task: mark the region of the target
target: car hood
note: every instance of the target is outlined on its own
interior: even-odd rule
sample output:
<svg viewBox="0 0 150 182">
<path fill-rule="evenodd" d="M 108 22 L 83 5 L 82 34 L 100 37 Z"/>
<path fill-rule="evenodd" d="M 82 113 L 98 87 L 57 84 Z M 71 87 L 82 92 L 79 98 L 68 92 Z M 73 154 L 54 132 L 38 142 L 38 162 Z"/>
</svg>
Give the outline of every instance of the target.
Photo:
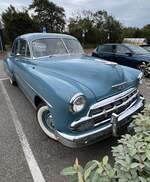
<svg viewBox="0 0 150 182">
<path fill-rule="evenodd" d="M 43 61 L 43 58 L 37 61 L 40 66 L 41 72 L 43 67 L 45 68 L 43 72 L 48 75 L 52 75 L 52 74 L 68 82 L 76 81 L 78 83 L 83 85 L 93 92 L 97 100 L 107 97 L 121 91 L 113 88 L 112 90 L 112 86 L 118 84 L 125 82 L 126 80 L 123 67 L 117 64 L 111 62 L 105 61 L 91 57 L 85 56 L 68 56 L 64 57 L 46 58 Z M 129 87 L 128 83 L 125 87 Z M 125 89 L 127 88 L 122 88 Z"/>
<path fill-rule="evenodd" d="M 134 57 L 135 57 L 141 61 L 145 61 L 150 62 L 150 54 L 143 54 L 139 55 L 134 55 Z"/>
</svg>

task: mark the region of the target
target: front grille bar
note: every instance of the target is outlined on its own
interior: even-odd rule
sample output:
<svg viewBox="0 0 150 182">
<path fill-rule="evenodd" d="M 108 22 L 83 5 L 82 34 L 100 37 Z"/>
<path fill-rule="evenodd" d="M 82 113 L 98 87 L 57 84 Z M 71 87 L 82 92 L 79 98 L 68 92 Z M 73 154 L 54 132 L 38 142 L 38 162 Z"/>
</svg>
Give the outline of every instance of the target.
<svg viewBox="0 0 150 182">
<path fill-rule="evenodd" d="M 88 115 L 89 116 L 95 116 L 95 117 L 105 114 L 105 113 L 114 111 L 123 106 L 127 104 L 135 98 L 136 98 L 139 92 L 138 90 L 134 89 L 132 89 L 132 90 L 123 96 L 120 97 L 120 98 L 116 96 L 116 99 L 114 95 L 112 98 L 111 100 L 111 98 L 105 99 L 105 100 L 98 103 L 97 103 L 91 107 L 89 112 Z M 116 102 L 121 101 L 124 99 L 128 99 L 124 101 L 121 104 L 115 105 Z M 114 105 L 113 107 L 109 109 L 105 109 L 106 107 L 112 105 L 110 104 Z M 98 114 L 93 113 L 98 109 Z"/>
<path fill-rule="evenodd" d="M 85 123 L 85 125 L 87 121 L 93 121 L 94 119 L 98 119 L 98 117 L 101 117 L 105 116 L 104 119 L 102 119 L 100 118 L 100 121 L 94 124 L 94 127 L 107 122 L 111 119 L 107 117 L 108 114 L 115 113 L 119 108 L 120 110 L 122 106 L 123 107 L 127 105 L 124 110 L 119 113 L 121 113 L 129 108 L 136 102 L 138 98 L 139 92 L 137 89 L 133 88 L 131 88 L 126 91 L 114 96 L 113 96 L 91 106 L 89 111 L 87 115 L 88 116 L 83 117 L 79 120 L 78 121 L 74 121 L 71 125 L 71 127 L 72 129 L 78 127 L 80 124 Z M 125 99 L 125 101 L 120 104 L 115 105 L 114 104 L 112 108 L 105 110 L 103 110 L 97 114 L 95 114 L 91 115 L 91 111 L 96 110 L 94 109 L 99 109 L 104 108 L 110 104 L 113 104 L 117 102 L 118 101 L 122 101 L 120 100 Z"/>
<path fill-rule="evenodd" d="M 118 106 L 114 105 L 115 106 L 111 109 L 107 110 L 103 110 L 101 113 L 93 115 L 95 117 L 101 116 L 107 113 L 112 112 L 118 109 L 123 106 L 124 106 L 134 99 L 135 98 L 136 98 L 139 92 L 138 90 L 135 94 L 126 101 L 119 105 Z M 112 101 L 112 103 L 113 103 L 113 102 Z M 103 105 L 103 107 L 104 107 L 104 106 Z"/>
</svg>

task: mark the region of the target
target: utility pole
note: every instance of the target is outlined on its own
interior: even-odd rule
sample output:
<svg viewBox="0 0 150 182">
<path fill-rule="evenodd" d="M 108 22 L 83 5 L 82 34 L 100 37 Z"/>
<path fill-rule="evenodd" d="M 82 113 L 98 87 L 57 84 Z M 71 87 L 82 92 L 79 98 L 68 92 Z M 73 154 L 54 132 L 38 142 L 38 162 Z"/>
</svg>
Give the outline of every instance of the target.
<svg viewBox="0 0 150 182">
<path fill-rule="evenodd" d="M 89 31 L 87 29 L 83 29 L 82 32 L 82 44 L 84 48 L 85 42 L 85 34 Z"/>
<path fill-rule="evenodd" d="M 7 49 L 5 49 L 4 38 L 4 34 L 3 33 L 4 27 L 0 21 L 0 50 L 3 51 Z"/>
</svg>

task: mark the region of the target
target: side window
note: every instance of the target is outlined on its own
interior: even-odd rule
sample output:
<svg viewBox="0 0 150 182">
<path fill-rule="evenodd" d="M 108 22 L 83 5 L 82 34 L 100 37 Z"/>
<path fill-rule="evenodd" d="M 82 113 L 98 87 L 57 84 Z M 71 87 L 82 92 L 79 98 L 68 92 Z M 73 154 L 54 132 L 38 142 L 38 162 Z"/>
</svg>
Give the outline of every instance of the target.
<svg viewBox="0 0 150 182">
<path fill-rule="evenodd" d="M 24 40 L 20 40 L 19 52 L 21 56 L 25 57 L 26 51 L 26 41 Z"/>
<path fill-rule="evenodd" d="M 117 46 L 116 53 L 121 54 L 131 53 L 129 52 L 131 51 L 127 48 L 123 46 Z"/>
<path fill-rule="evenodd" d="M 30 57 L 30 52 L 29 47 L 26 41 L 22 39 L 20 40 L 19 53 L 22 57 Z"/>
<path fill-rule="evenodd" d="M 99 46 L 99 52 L 104 52 L 113 53 L 114 51 L 114 49 L 112 45 L 102 45 L 104 46 Z"/>
<path fill-rule="evenodd" d="M 13 44 L 12 51 L 11 55 L 14 56 L 18 53 L 18 40 L 15 40 Z"/>
</svg>

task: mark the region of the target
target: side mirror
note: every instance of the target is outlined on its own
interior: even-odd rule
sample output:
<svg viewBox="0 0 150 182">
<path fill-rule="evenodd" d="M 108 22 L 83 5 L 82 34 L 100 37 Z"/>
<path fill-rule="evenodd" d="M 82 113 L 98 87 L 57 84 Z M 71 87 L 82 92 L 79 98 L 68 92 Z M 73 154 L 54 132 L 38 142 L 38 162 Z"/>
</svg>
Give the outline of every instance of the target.
<svg viewBox="0 0 150 182">
<path fill-rule="evenodd" d="M 133 54 L 130 52 L 128 52 L 126 53 L 125 54 L 131 57 Z"/>
</svg>

